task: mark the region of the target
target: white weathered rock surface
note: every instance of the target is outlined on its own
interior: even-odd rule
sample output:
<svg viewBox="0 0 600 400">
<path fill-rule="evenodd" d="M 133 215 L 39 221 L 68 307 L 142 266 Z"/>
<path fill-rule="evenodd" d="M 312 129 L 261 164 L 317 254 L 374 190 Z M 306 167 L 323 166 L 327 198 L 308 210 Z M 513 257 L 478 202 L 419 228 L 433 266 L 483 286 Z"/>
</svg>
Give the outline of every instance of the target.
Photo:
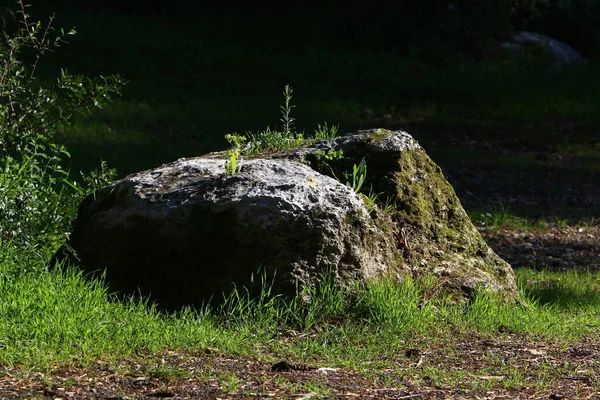
<svg viewBox="0 0 600 400">
<path fill-rule="evenodd" d="M 225 175 L 223 153 L 181 160 L 129 176 L 97 192 L 81 204 L 70 242 L 85 271 L 105 271 L 111 289 L 120 292 L 149 294 L 163 307 L 173 309 L 190 304 L 196 305 L 237 285 L 248 285 L 263 272 L 273 282 L 275 292 L 293 294 L 297 289 L 315 284 L 327 270 L 341 282 L 362 281 L 383 276 L 401 277 L 434 274 L 448 291 L 469 294 L 481 287 L 504 293 L 507 299 L 515 298 L 517 293 L 513 270 L 489 248 L 472 224 L 442 172 L 412 137 L 404 132 L 373 130 L 323 142 L 291 152 L 242 161 L 240 171 L 233 175 Z M 378 199 L 396 207 L 387 211 L 366 209 L 363 199 L 349 188 L 327 175 L 342 176 L 364 157 L 368 166 L 366 189 L 380 194 Z M 345 159 L 324 163 L 323 151 L 343 149 Z"/>
<path fill-rule="evenodd" d="M 185 159 L 127 177 L 90 197 L 81 205 L 71 241 L 86 270 L 106 270 L 108 280 L 114 290 L 129 292 L 139 287 L 141 293 L 151 293 L 160 304 L 174 307 L 185 304 L 196 304 L 230 287 L 231 282 L 247 285 L 252 275 L 258 278 L 260 269 L 275 280 L 275 289 L 284 292 L 294 292 L 298 283 L 300 287 L 313 284 L 329 269 L 343 281 L 362 280 L 387 274 L 398 258 L 392 235 L 385 231 L 385 224 L 370 217 L 361 198 L 345 185 L 300 163 L 281 160 L 261 159 L 244 162 L 239 173 L 232 175 L 224 174 L 224 160 L 212 158 Z"/>
</svg>

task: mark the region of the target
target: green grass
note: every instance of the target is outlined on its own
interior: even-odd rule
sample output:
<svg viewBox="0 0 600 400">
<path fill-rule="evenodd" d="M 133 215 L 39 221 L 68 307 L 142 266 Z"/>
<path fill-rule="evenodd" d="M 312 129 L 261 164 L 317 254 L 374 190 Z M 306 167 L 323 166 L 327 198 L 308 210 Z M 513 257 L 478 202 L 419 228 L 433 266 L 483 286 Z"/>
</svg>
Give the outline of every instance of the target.
<svg viewBox="0 0 600 400">
<path fill-rule="evenodd" d="M 18 364 L 33 365 L 42 368 L 55 361 L 94 357 L 144 349 L 151 350 L 175 345 L 187 336 L 187 345 L 203 345 L 211 336 L 212 325 L 198 316 L 162 317 L 140 300 L 122 303 L 111 300 L 99 284 L 84 280 L 80 273 L 70 270 L 59 272 L 33 272 L 17 274 L 0 274 L 0 287 L 3 294 L 0 304 L 2 349 L 1 364 Z"/>
<path fill-rule="evenodd" d="M 523 299 L 518 305 L 506 304 L 490 293 L 480 293 L 467 303 L 456 304 L 439 292 L 435 280 L 429 278 L 418 282 L 409 280 L 402 284 L 383 281 L 349 292 L 326 280 L 311 294 L 312 302 L 308 305 L 299 298 L 285 301 L 265 290 L 259 299 L 250 299 L 241 291 L 230 296 L 220 309 L 195 311 L 185 310 L 173 315 L 162 314 L 142 300 L 116 301 L 99 282 L 88 280 L 73 269 L 17 273 L 6 262 L 0 268 L 0 364 L 22 368 L 44 369 L 54 364 L 77 360 L 83 363 L 164 349 L 180 350 L 216 348 L 226 353 L 270 359 L 286 356 L 295 359 L 320 359 L 360 368 L 365 362 L 394 351 L 397 347 L 417 339 L 437 342 L 451 340 L 454 335 L 476 334 L 493 337 L 503 333 L 520 333 L 570 342 L 596 336 L 600 324 L 597 317 L 600 310 L 600 274 L 556 273 L 517 270 Z M 319 332 L 297 341 L 284 340 L 287 331 Z M 156 370 L 155 374 L 179 374 L 178 371 Z"/>
<path fill-rule="evenodd" d="M 534 226 L 531 221 L 514 215 L 511 213 L 509 207 L 505 207 L 503 204 L 499 204 L 494 210 L 484 213 L 471 213 L 470 217 L 474 224 L 487 228 L 495 230 L 506 228 L 528 229 L 532 229 Z"/>
<path fill-rule="evenodd" d="M 523 217 L 512 211 L 510 207 L 504 205 L 500 203 L 494 207 L 490 206 L 490 211 L 480 212 L 468 212 L 469 216 L 475 225 L 490 231 L 500 231 L 504 229 L 526 231 L 541 231 L 553 227 L 561 229 L 570 227 L 591 228 L 597 224 L 595 217 L 585 218 L 574 218 L 572 214 L 566 214 L 566 217 L 558 216 L 542 217 Z"/>
</svg>

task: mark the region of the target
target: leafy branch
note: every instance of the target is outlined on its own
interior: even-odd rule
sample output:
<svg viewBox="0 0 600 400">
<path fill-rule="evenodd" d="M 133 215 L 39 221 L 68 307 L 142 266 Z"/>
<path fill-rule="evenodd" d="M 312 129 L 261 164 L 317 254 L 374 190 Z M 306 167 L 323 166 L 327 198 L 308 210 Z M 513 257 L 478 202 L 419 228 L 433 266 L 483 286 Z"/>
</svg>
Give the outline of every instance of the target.
<svg viewBox="0 0 600 400">
<path fill-rule="evenodd" d="M 100 107 L 108 101 L 113 94 L 119 95 L 124 82 L 119 76 L 103 77 L 99 80 L 70 75 L 64 68 L 55 85 L 45 85 L 36 80 L 36 72 L 43 55 L 65 43 L 64 36 L 76 34 L 74 30 L 63 31 L 52 41 L 54 15 L 47 24 L 31 20 L 25 9 L 30 6 L 19 0 L 16 12 L 10 14 L 18 24 L 14 32 L 3 30 L 0 36 L 0 241 L 18 248 L 26 248 L 32 251 L 37 248 L 50 248 L 63 240 L 69 232 L 69 223 L 79 199 L 90 191 L 69 180 L 69 172 L 63 168 L 63 161 L 70 156 L 65 147 L 56 141 L 56 133 L 72 126 L 76 114 L 87 114 L 95 107 Z M 105 184 L 114 177 L 113 172 L 103 163 L 101 172 L 83 177 L 83 182 L 91 187 Z M 24 53 L 35 55 L 33 61 L 28 64 L 24 59 Z"/>
</svg>

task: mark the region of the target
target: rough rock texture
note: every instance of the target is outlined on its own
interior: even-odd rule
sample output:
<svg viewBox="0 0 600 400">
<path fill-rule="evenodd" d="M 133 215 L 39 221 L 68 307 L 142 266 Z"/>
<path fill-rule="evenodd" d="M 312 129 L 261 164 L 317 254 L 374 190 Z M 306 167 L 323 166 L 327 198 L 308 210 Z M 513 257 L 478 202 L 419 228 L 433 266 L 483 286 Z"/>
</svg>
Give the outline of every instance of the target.
<svg viewBox="0 0 600 400">
<path fill-rule="evenodd" d="M 360 197 L 349 188 L 334 179 L 320 174 L 303 164 L 281 160 L 258 159 L 243 163 L 240 172 L 233 175 L 225 175 L 223 160 L 211 158 L 185 159 L 127 177 L 87 198 L 81 205 L 70 242 L 87 271 L 105 270 L 111 289 L 128 293 L 139 289 L 142 294 L 151 294 L 160 305 L 169 308 L 192 304 L 198 305 L 209 297 L 231 289 L 231 284 L 248 285 L 252 276 L 259 282 L 261 273 L 275 279 L 275 290 L 285 293 L 295 293 L 297 282 L 301 288 L 315 283 L 325 270 L 330 270 L 343 282 L 381 276 L 398 267 L 397 272 L 402 272 L 401 258 L 393 242 L 391 220 L 383 218 L 375 219 L 370 217 Z"/>
<path fill-rule="evenodd" d="M 370 185 L 372 192 L 378 194 L 378 199 L 395 206 L 390 213 L 395 224 L 394 236 L 399 243 L 405 262 L 415 276 L 432 273 L 440 279 L 449 290 L 472 294 L 479 286 L 503 293 L 507 299 L 517 298 L 516 282 L 511 266 L 500 258 L 485 242 L 467 215 L 453 189 L 444 176 L 440 168 L 427 155 L 418 143 L 407 132 L 393 132 L 385 130 L 370 130 L 318 143 L 311 147 L 300 149 L 289 154 L 277 156 L 307 163 L 323 173 L 332 173 L 331 163 L 323 166 L 323 153 L 331 149 L 336 150 L 342 149 L 347 159 L 342 168 L 348 170 L 348 165 L 357 164 L 363 157 L 367 161 L 369 181 L 365 185 Z"/>
<path fill-rule="evenodd" d="M 446 289 L 468 295 L 481 286 L 504 293 L 507 299 L 517 298 L 513 269 L 490 249 L 472 224 L 440 169 L 408 133 L 373 130 L 323 142 L 291 152 L 241 161 L 241 171 L 233 175 L 225 175 L 223 153 L 181 160 L 129 176 L 97 192 L 81 204 L 70 243 L 86 271 L 105 271 L 111 290 L 127 293 L 138 292 L 149 294 L 163 307 L 174 309 L 187 304 L 196 305 L 231 288 L 231 284 L 247 285 L 262 272 L 274 282 L 274 290 L 283 293 L 294 293 L 296 289 L 315 284 L 327 270 L 344 282 L 390 276 L 399 279 L 407 275 L 435 274 Z M 341 177 L 364 157 L 368 167 L 366 187 L 377 193 L 379 206 L 367 209 L 363 198 L 329 175 Z M 329 149 L 343 150 L 344 158 L 331 160 L 325 157 Z"/>
</svg>

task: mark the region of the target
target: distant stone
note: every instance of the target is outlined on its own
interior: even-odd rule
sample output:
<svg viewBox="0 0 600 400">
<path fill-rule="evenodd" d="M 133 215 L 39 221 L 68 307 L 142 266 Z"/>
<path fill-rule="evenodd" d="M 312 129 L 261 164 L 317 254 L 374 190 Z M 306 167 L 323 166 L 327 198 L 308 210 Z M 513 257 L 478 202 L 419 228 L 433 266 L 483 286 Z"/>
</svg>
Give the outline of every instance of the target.
<svg viewBox="0 0 600 400">
<path fill-rule="evenodd" d="M 241 161 L 241 170 L 233 175 L 225 174 L 223 153 L 175 161 L 157 168 L 131 175 L 100 190 L 82 202 L 69 243 L 84 271 L 105 273 L 110 289 L 124 294 L 137 293 L 148 295 L 163 308 L 176 309 L 186 305 L 198 306 L 210 298 L 217 299 L 235 285 L 251 287 L 264 275 L 277 293 L 290 294 L 315 284 L 328 272 L 342 285 L 385 277 L 398 280 L 432 274 L 439 279 L 440 287 L 463 296 L 470 295 L 481 287 L 500 292 L 508 299 L 516 299 L 517 292 L 513 270 L 489 248 L 472 224 L 442 172 L 412 137 L 404 132 L 373 130 L 323 142 L 291 152 Z M 368 167 L 366 187 L 378 194 L 379 206 L 367 207 L 363 197 L 329 175 L 342 176 L 364 157 Z M 328 160 L 323 156 L 330 149 L 343 150 L 344 159 Z"/>
<path fill-rule="evenodd" d="M 579 53 L 567 44 L 539 33 L 524 31 L 516 34 L 508 41 L 502 43 L 502 47 L 518 54 L 524 54 L 528 48 L 535 46 L 539 47 L 546 51 L 551 57 L 554 67 L 559 68 L 576 64 L 585 63 L 586 59 Z"/>
</svg>

